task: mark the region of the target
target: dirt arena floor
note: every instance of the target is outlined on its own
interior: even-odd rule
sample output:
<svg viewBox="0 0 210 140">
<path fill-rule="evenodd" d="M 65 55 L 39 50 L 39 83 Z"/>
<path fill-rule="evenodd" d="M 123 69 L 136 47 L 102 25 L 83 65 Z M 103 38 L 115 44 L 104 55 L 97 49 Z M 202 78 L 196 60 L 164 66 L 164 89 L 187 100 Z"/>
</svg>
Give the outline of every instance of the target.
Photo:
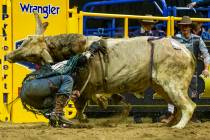
<svg viewBox="0 0 210 140">
<path fill-rule="evenodd" d="M 91 119 L 90 123 L 94 128 L 82 128 L 78 129 L 68 128 L 53 128 L 49 127 L 46 123 L 24 124 L 20 124 L 0 123 L 0 140 L 198 140 L 210 140 L 210 122 L 200 123 L 189 123 L 185 129 L 180 130 L 174 129 L 167 127 L 160 123 L 154 123 L 146 122 L 142 124 L 134 124 L 131 119 L 117 125 L 107 122 L 108 117 L 107 119 Z"/>
</svg>

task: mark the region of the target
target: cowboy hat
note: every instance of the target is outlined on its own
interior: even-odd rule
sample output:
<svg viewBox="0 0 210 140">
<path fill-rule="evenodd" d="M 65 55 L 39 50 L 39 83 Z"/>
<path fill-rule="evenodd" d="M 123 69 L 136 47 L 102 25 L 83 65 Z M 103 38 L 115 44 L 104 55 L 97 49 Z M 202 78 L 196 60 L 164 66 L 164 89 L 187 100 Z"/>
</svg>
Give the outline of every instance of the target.
<svg viewBox="0 0 210 140">
<path fill-rule="evenodd" d="M 183 16 L 181 20 L 178 24 L 181 25 L 191 25 L 192 23 L 192 21 L 189 16 Z"/>
<path fill-rule="evenodd" d="M 153 24 L 157 23 L 157 21 L 152 19 L 142 19 L 144 20 L 140 20 L 140 24 L 141 23 Z M 151 17 L 153 15 L 147 14 L 144 16 L 150 16 Z"/>
</svg>

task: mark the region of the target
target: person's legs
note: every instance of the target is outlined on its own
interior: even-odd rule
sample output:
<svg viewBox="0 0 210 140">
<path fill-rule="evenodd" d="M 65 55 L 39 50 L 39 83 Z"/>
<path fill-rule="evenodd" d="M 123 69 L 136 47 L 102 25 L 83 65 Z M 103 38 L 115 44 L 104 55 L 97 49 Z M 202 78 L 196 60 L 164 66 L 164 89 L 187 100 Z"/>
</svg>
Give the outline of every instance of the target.
<svg viewBox="0 0 210 140">
<path fill-rule="evenodd" d="M 21 100 L 25 103 L 37 109 L 44 109 L 45 107 L 45 103 L 44 101 L 46 97 L 50 97 L 51 96 L 51 92 L 49 84 L 47 80 L 45 79 L 34 79 L 36 80 L 25 81 L 23 84 L 20 96 Z M 48 107 L 50 106 L 48 105 L 47 105 Z M 52 103 L 51 104 L 52 106 Z"/>
<path fill-rule="evenodd" d="M 66 105 L 71 93 L 72 93 L 73 83 L 73 79 L 68 75 L 58 75 L 60 76 L 55 76 L 43 79 L 37 79 L 25 82 L 22 89 L 21 94 L 21 98 L 25 103 L 30 105 L 37 109 L 45 109 L 50 107 L 54 107 L 53 113 L 52 111 L 47 118 L 54 122 L 53 123 L 52 125 L 57 126 L 57 122 L 59 125 L 68 124 L 72 124 L 72 122 L 64 118 L 64 112 L 63 110 Z M 48 97 L 52 97 L 53 100 L 48 101 Z M 54 100 L 55 97 L 55 102 Z"/>
<path fill-rule="evenodd" d="M 189 88 L 188 93 L 194 103 L 196 103 L 198 101 L 199 97 L 198 90 L 197 91 L 198 83 L 198 79 L 196 78 L 199 78 L 195 76 L 197 75 L 194 75 L 190 84 Z M 197 113 L 196 115 L 196 112 L 194 112 L 192 117 L 191 120 L 193 122 L 198 123 L 202 122 L 198 119 Z"/>
<path fill-rule="evenodd" d="M 174 105 L 170 104 L 168 104 L 168 108 L 167 113 L 163 116 L 160 117 L 160 122 L 164 123 L 168 123 L 173 120 L 174 116 L 174 112 L 175 108 Z"/>
<path fill-rule="evenodd" d="M 172 115 L 174 112 L 174 105 L 170 104 L 168 104 L 168 113 L 169 111 Z"/>
</svg>

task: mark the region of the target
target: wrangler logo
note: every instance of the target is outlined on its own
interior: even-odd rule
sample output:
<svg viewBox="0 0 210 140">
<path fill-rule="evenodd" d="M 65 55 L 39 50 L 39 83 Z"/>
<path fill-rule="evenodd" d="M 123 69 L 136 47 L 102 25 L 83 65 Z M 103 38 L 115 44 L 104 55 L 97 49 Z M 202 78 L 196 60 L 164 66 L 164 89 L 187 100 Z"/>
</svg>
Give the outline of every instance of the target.
<svg viewBox="0 0 210 140">
<path fill-rule="evenodd" d="M 20 3 L 20 5 L 22 12 L 31 13 L 35 12 L 43 14 L 45 14 L 44 17 L 44 18 L 48 18 L 49 15 L 58 15 L 60 7 L 56 6 L 49 5 L 43 6 L 34 5 L 28 4 L 24 4 Z"/>
</svg>

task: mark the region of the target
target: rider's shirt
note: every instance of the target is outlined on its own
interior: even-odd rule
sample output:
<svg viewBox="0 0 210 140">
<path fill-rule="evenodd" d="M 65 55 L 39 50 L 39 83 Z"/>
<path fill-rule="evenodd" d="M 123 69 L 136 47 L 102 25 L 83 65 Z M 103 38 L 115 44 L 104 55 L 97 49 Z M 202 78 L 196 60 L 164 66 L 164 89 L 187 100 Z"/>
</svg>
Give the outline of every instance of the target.
<svg viewBox="0 0 210 140">
<path fill-rule="evenodd" d="M 53 65 L 49 65 L 49 64 L 41 66 L 41 68 L 40 69 L 35 71 L 30 74 L 31 75 L 32 75 L 37 79 L 45 78 L 58 75 L 63 75 L 68 74 L 70 75 L 74 72 L 78 62 L 82 57 L 84 59 L 85 57 L 86 60 L 90 58 L 91 54 L 89 51 L 87 51 L 82 54 L 78 54 L 73 56 L 68 59 L 70 60 L 65 60 L 61 62 L 57 63 Z"/>
</svg>

